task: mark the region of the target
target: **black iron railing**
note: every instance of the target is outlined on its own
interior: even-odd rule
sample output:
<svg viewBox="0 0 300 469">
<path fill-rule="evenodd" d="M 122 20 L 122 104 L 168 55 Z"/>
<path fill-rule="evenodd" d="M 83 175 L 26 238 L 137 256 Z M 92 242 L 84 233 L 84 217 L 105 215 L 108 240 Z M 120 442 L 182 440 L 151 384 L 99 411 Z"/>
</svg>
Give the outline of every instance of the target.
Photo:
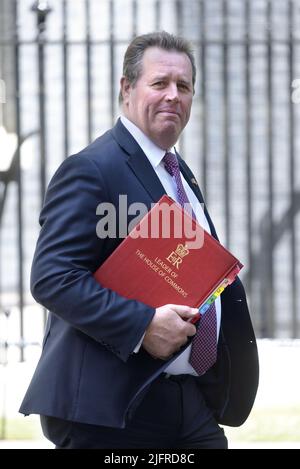
<svg viewBox="0 0 300 469">
<path fill-rule="evenodd" d="M 299 337 L 300 295 L 297 287 L 300 280 L 299 265 L 300 191 L 299 135 L 300 104 L 292 99 L 292 82 L 300 76 L 300 0 L 284 0 L 277 2 L 266 0 L 217 0 L 213 2 L 201 0 L 149 1 L 149 26 L 146 18 L 141 16 L 142 0 L 123 0 L 132 31 L 123 37 L 116 25 L 119 13 L 113 0 L 100 1 L 86 0 L 81 2 L 85 34 L 82 38 L 69 37 L 70 17 L 74 24 L 79 18 L 72 16 L 75 3 L 67 0 L 27 3 L 35 17 L 35 35 L 23 34 L 26 24 L 20 7 L 22 0 L 13 0 L 10 11 L 16 29 L 8 36 L 0 37 L 0 49 L 7 51 L 14 64 L 14 92 L 7 99 L 14 100 L 17 144 L 10 168 L 0 174 L 0 310 L 17 307 L 20 319 L 18 323 L 22 361 L 26 342 L 24 307 L 32 302 L 26 283 L 29 261 L 24 251 L 27 247 L 23 226 L 36 223 L 37 215 L 24 208 L 28 190 L 24 188 L 24 173 L 21 162 L 23 141 L 38 137 L 35 159 L 39 166 L 39 191 L 35 197 L 41 207 L 48 181 L 54 169 L 54 153 L 60 152 L 61 160 L 77 149 L 76 135 L 87 144 L 100 132 L 114 123 L 118 113 L 118 81 L 122 54 L 131 37 L 139 33 L 155 29 L 168 29 L 166 10 L 173 17 L 172 30 L 192 39 L 198 64 L 198 75 L 193 116 L 190 126 L 180 143 L 180 152 L 193 166 L 225 244 L 241 257 L 246 266 L 244 276 L 256 330 L 261 337 Z M 4 255 L 6 247 L 3 240 L 5 225 L 3 218 L 6 209 L 8 188 L 12 183 L 17 187 L 15 208 L 17 215 L 15 246 L 17 275 L 9 288 L 15 291 L 14 301 L 7 306 Z M 37 84 L 32 106 L 37 112 L 30 131 L 27 124 L 30 114 L 26 106 L 24 63 L 27 59 L 35 71 L 32 76 Z M 58 69 L 55 85 L 60 87 L 60 97 L 53 94 L 52 71 L 49 65 L 49 56 L 54 56 Z M 82 72 L 80 80 L 71 64 L 72 57 L 78 50 L 83 58 L 79 68 Z M 47 34 L 52 15 L 60 19 L 60 33 L 55 35 Z M 77 81 L 84 85 L 84 94 L 74 106 L 74 87 Z M 278 113 L 283 112 L 282 125 L 287 128 L 282 142 L 278 142 Z M 108 32 L 100 37 L 96 34 L 93 19 L 97 7 L 99 28 Z M 278 150 L 283 145 L 284 170 L 279 166 Z M 55 101 L 60 107 L 55 115 L 49 112 L 49 104 Z M 78 128 L 73 122 L 77 112 L 83 117 Z M 286 32 L 278 31 L 278 20 L 285 24 Z M 280 90 L 285 92 L 285 97 L 280 104 L 277 97 Z M 238 101 L 235 86 L 243 88 Z M 53 147 L 58 132 L 61 144 Z M 51 130 L 58 118 L 62 124 Z M 278 73 L 281 78 L 281 86 L 276 83 Z M 36 230 L 32 236 L 32 244 L 38 235 Z M 105 66 L 96 65 L 100 57 Z M 285 254 L 279 259 L 278 250 Z M 7 77 L 0 76 L 3 84 Z M 261 154 L 261 164 L 256 154 Z M 237 214 L 242 213 L 241 223 Z"/>
</svg>

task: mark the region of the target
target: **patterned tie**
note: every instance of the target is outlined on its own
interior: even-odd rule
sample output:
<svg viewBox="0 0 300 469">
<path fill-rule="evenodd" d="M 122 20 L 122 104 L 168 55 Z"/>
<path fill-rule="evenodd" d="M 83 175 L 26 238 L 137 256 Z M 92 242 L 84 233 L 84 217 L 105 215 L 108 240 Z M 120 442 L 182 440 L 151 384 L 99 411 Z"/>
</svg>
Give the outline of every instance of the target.
<svg viewBox="0 0 300 469">
<path fill-rule="evenodd" d="M 189 361 L 192 366 L 199 375 L 203 374 L 216 362 L 217 354 L 217 328 L 215 304 L 213 303 L 201 318 L 197 331 L 192 342 L 192 347 L 189 359 Z M 168 151 L 164 156 L 163 160 L 165 168 L 174 179 L 176 184 L 178 201 L 182 207 L 189 202 L 187 195 L 183 186 L 177 157 Z M 192 212 L 193 217 L 195 218 L 194 212 Z"/>
</svg>

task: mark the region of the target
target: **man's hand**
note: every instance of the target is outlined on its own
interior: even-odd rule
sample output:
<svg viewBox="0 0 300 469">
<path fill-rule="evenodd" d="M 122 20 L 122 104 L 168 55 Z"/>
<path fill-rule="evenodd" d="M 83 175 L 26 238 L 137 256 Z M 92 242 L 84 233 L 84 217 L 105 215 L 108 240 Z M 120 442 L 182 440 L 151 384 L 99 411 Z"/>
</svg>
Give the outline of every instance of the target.
<svg viewBox="0 0 300 469">
<path fill-rule="evenodd" d="M 154 316 L 146 331 L 142 344 L 146 351 L 155 358 L 158 358 L 166 360 L 176 352 L 188 341 L 188 337 L 195 335 L 196 331 L 196 326 L 186 321 L 198 313 L 198 309 L 182 305 L 167 304 L 156 309 L 155 315 Z"/>
</svg>

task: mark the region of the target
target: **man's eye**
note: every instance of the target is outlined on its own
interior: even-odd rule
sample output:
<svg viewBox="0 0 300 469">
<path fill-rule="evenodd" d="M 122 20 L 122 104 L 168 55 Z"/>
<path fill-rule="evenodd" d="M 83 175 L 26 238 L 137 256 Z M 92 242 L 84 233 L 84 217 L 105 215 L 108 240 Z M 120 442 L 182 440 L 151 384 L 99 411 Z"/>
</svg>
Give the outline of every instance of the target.
<svg viewBox="0 0 300 469">
<path fill-rule="evenodd" d="M 181 83 L 178 84 L 178 88 L 179 88 L 185 91 L 188 91 L 189 89 L 188 85 Z"/>
</svg>

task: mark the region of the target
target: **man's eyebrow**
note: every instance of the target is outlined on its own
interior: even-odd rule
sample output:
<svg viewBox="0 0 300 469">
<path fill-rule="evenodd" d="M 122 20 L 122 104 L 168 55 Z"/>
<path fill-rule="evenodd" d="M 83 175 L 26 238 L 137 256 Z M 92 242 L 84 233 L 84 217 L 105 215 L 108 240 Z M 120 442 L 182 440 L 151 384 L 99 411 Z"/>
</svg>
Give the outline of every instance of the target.
<svg viewBox="0 0 300 469">
<path fill-rule="evenodd" d="M 188 85 L 192 84 L 190 83 L 192 82 L 187 79 L 179 79 L 178 82 L 181 83 Z"/>
<path fill-rule="evenodd" d="M 164 80 L 168 78 L 168 76 L 164 74 L 163 75 L 161 74 L 157 74 L 159 75 L 155 75 L 149 79 L 154 80 Z"/>
<path fill-rule="evenodd" d="M 169 76 L 165 74 L 160 74 L 162 75 L 156 75 L 150 78 L 150 81 L 163 80 L 168 80 L 169 78 Z M 187 85 L 191 84 L 191 81 L 187 79 L 183 78 L 179 78 L 177 81 L 177 82 L 182 83 Z"/>
</svg>

